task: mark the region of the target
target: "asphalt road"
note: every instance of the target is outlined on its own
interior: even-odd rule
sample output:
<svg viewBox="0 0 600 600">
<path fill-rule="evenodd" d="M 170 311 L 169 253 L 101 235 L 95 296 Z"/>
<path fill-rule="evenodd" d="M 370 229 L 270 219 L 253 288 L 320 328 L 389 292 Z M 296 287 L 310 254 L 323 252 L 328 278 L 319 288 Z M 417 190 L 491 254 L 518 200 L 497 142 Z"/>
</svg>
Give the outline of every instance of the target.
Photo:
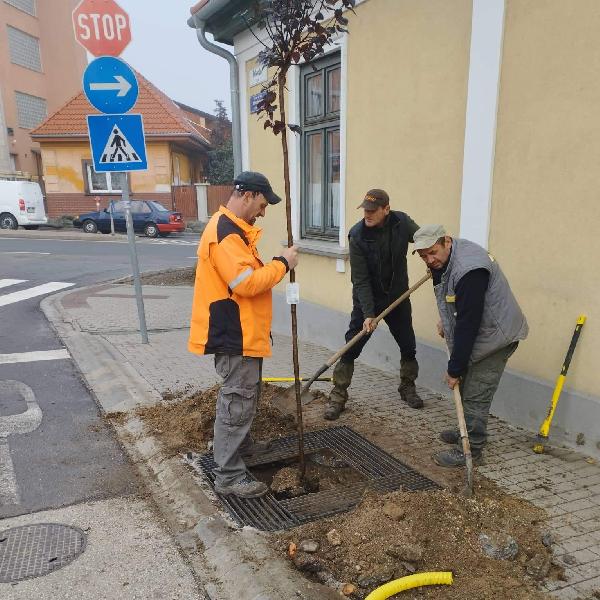
<svg viewBox="0 0 600 600">
<path fill-rule="evenodd" d="M 95 402 L 87 390 L 68 355 L 39 308 L 40 301 L 51 290 L 69 289 L 131 274 L 129 251 L 125 237 L 90 236 L 90 240 L 60 239 L 51 231 L 46 238 L 34 238 L 18 232 L 0 236 L 0 518 L 78 503 L 89 500 L 128 495 L 136 492 L 135 476 L 113 435 L 100 416 Z M 194 265 L 198 234 L 163 240 L 138 239 L 137 248 L 141 272 Z"/>
</svg>

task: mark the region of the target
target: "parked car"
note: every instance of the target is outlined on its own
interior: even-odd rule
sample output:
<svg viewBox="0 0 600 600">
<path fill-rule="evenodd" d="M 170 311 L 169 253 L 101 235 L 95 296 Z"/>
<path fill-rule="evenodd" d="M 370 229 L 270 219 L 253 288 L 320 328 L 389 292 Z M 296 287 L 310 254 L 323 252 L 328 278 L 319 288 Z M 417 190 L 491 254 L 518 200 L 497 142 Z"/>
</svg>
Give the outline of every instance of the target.
<svg viewBox="0 0 600 600">
<path fill-rule="evenodd" d="M 42 192 L 38 183 L 24 180 L 0 180 L 0 229 L 17 229 L 20 225 L 27 229 L 37 229 L 40 225 L 48 222 L 45 210 Z"/>
<path fill-rule="evenodd" d="M 182 232 L 185 228 L 185 224 L 180 213 L 172 211 L 155 201 L 137 200 L 130 201 L 134 232 L 143 233 L 149 237 L 167 236 L 173 232 Z M 77 216 L 73 222 L 73 226 L 81 229 L 87 233 L 101 232 L 106 234 L 111 232 L 111 212 L 115 231 L 126 232 L 125 211 L 125 205 L 123 201 L 111 201 L 107 209 L 82 214 Z"/>
</svg>

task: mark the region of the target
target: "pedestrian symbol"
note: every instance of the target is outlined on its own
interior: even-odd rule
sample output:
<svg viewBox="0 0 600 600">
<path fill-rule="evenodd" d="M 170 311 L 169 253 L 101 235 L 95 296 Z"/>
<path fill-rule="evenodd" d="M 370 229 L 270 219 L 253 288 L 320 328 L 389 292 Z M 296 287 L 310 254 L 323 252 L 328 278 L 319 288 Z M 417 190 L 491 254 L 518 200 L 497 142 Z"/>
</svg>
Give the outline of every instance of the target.
<svg viewBox="0 0 600 600">
<path fill-rule="evenodd" d="M 102 163 L 142 162 L 135 150 L 122 133 L 118 126 L 115 125 L 107 142 L 100 161 Z"/>
<path fill-rule="evenodd" d="M 141 114 L 127 114 L 125 115 L 88 115 L 88 126 L 95 172 L 143 170 L 147 169 L 146 149 Z"/>
</svg>

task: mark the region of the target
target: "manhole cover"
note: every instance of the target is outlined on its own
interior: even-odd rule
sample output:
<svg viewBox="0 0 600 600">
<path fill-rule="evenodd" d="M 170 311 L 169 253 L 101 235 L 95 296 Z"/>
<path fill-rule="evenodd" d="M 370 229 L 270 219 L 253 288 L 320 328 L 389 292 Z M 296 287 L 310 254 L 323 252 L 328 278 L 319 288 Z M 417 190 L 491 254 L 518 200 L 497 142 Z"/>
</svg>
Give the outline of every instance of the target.
<svg viewBox="0 0 600 600">
<path fill-rule="evenodd" d="M 63 567 L 71 562 L 84 551 L 86 543 L 86 534 L 78 528 L 61 524 L 43 523 L 17 527 L 0 532 L 0 583 L 10 583 L 45 575 Z"/>
<path fill-rule="evenodd" d="M 332 489 L 310 493 L 295 498 L 277 499 L 271 492 L 259 499 L 244 499 L 233 496 L 219 496 L 228 511 L 240 525 L 249 525 L 264 531 L 275 531 L 292 527 L 311 521 L 349 510 L 358 503 L 367 487 L 384 493 L 402 489 L 407 491 L 437 489 L 438 485 L 420 473 L 409 467 L 346 426 L 341 426 L 305 433 L 305 452 L 312 455 L 325 451 L 324 455 L 333 467 L 345 465 L 361 476 L 360 480 Z M 270 450 L 253 459 L 245 461 L 250 470 L 257 467 L 287 460 L 297 456 L 297 436 L 290 436 L 273 441 Z M 201 456 L 188 453 L 188 459 L 192 467 L 206 478 L 214 489 L 214 475 L 212 471 L 216 467 L 212 453 Z"/>
</svg>

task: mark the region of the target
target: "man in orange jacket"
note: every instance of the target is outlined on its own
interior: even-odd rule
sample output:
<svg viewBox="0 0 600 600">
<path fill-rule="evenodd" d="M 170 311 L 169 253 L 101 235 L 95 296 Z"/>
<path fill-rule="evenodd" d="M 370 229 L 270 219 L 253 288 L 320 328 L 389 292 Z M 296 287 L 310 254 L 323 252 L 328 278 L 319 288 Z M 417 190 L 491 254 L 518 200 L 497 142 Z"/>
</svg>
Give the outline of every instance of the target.
<svg viewBox="0 0 600 600">
<path fill-rule="evenodd" d="M 272 313 L 272 289 L 299 260 L 296 247 L 287 248 L 266 265 L 260 259 L 257 248 L 262 230 L 254 226 L 256 219 L 264 216 L 267 206 L 279 203 L 281 199 L 274 193 L 266 176 L 255 172 L 243 172 L 235 178 L 234 189 L 226 206 L 222 206 L 211 218 L 200 240 L 188 349 L 195 354 L 215 354 L 215 370 L 224 380 L 218 394 L 214 430 L 215 491 L 220 494 L 251 498 L 259 497 L 267 493 L 269 487 L 248 475 L 242 456 L 262 448 L 251 439 L 250 432 L 259 396 L 263 358 L 271 355 L 270 336 Z"/>
</svg>

